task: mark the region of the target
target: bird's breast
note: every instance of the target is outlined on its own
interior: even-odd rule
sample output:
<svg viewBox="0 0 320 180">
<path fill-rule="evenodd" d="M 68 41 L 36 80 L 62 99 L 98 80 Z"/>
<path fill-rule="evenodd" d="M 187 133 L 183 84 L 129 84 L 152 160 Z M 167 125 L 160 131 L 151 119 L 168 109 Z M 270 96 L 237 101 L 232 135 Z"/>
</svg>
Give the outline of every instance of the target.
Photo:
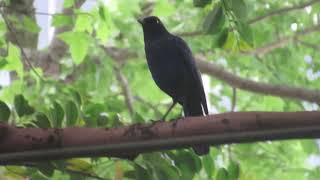
<svg viewBox="0 0 320 180">
<path fill-rule="evenodd" d="M 161 89 L 171 96 L 178 93 L 179 89 L 182 89 L 185 75 L 185 69 L 183 61 L 170 47 L 166 46 L 152 46 L 146 48 L 146 52 L 147 62 L 151 73 L 154 80 L 159 87 Z"/>
</svg>

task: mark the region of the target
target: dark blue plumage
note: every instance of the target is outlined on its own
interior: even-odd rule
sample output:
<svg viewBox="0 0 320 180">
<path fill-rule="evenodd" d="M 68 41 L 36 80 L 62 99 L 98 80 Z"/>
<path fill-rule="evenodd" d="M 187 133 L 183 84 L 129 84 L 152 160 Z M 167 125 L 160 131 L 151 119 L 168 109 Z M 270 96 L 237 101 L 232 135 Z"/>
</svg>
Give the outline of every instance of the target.
<svg viewBox="0 0 320 180">
<path fill-rule="evenodd" d="M 185 116 L 199 116 L 208 114 L 208 110 L 203 86 L 201 77 L 194 60 L 191 51 L 185 41 L 180 38 L 169 33 L 159 19 L 154 16 L 150 16 L 139 21 L 143 27 L 146 58 L 151 74 L 158 87 L 172 98 L 174 102 L 178 102 L 183 108 Z M 209 150 L 209 146 L 198 146 L 193 149 L 198 155 L 207 154 Z"/>
</svg>

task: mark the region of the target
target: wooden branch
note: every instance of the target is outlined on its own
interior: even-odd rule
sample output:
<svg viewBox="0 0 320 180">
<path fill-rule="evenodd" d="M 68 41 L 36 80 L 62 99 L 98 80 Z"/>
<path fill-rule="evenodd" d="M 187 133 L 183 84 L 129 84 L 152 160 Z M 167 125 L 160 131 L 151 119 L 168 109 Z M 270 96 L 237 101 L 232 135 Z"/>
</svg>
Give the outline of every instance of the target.
<svg viewBox="0 0 320 180">
<path fill-rule="evenodd" d="M 315 50 L 316 51 L 320 51 L 320 45 L 316 44 L 317 43 L 312 43 L 298 39 L 297 40 L 298 42 L 303 45 L 309 48 L 311 48 Z"/>
<path fill-rule="evenodd" d="M 258 82 L 238 76 L 227 71 L 222 67 L 212 62 L 213 61 L 209 62 L 203 55 L 197 54 L 195 57 L 197 65 L 201 72 L 211 76 L 211 77 L 216 78 L 228 84 L 233 87 L 251 92 L 269 95 L 284 97 L 292 98 L 318 103 L 320 102 L 320 90 L 315 90 L 304 88 L 288 86 L 282 84 L 280 85 L 275 85 L 267 83 Z M 107 54 L 110 51 L 114 52 L 110 56 L 116 60 L 120 59 L 121 63 L 122 63 L 130 59 L 138 58 L 138 55 L 134 53 L 128 51 L 128 49 L 121 49 L 104 47 Z M 299 33 L 305 34 L 306 32 L 310 33 L 320 27 L 315 25 L 315 27 L 309 28 L 305 31 Z"/>
<path fill-rule="evenodd" d="M 318 25 L 306 28 L 303 30 L 299 31 L 293 35 L 291 36 L 289 36 L 283 37 L 275 41 L 265 45 L 257 48 L 252 51 L 247 52 L 243 52 L 243 54 L 247 54 L 259 56 L 260 57 L 276 49 L 281 48 L 285 46 L 291 42 L 297 39 L 302 36 L 308 35 L 313 33 L 316 32 L 320 31 L 320 24 Z"/>
<path fill-rule="evenodd" d="M 252 92 L 269 95 L 284 97 L 299 99 L 311 102 L 320 103 L 320 90 L 314 90 L 303 88 L 288 86 L 282 84 L 280 85 L 274 85 L 262 82 L 258 82 L 248 79 L 237 76 L 227 71 L 222 67 L 212 62 L 207 62 L 203 56 L 197 56 L 197 61 L 196 62 L 201 72 L 212 76 L 228 84 L 233 87 Z"/>
<path fill-rule="evenodd" d="M 134 99 L 131 92 L 127 78 L 123 75 L 120 69 L 120 68 L 115 66 L 114 69 L 116 76 L 117 79 L 122 90 L 122 93 L 125 99 L 125 102 L 127 106 L 129 112 L 131 116 L 132 117 L 134 113 L 133 103 Z"/>
<path fill-rule="evenodd" d="M 320 138 L 320 112 L 233 112 L 202 117 L 191 117 L 168 122 L 159 122 L 151 124 L 138 124 L 117 128 L 108 129 L 102 128 L 89 128 L 71 127 L 62 129 L 58 128 L 51 128 L 47 129 L 37 128 L 18 128 L 10 126 L 6 124 L 0 124 L 0 164 L 4 165 L 7 164 L 27 162 L 32 161 L 49 160 L 76 157 L 109 156 L 110 157 L 123 157 L 146 152 L 191 147 L 197 145 L 204 144 L 217 145 L 222 144 L 251 142 L 269 140 L 277 140 L 299 138 Z"/>
<path fill-rule="evenodd" d="M 313 4 L 318 3 L 320 2 L 320 0 L 312 0 L 299 4 L 289 7 L 285 7 L 280 9 L 274 10 L 266 14 L 255 18 L 248 21 L 249 24 L 253 24 L 257 22 L 270 17 L 279 15 L 290 12 L 291 11 L 302 9 Z"/>
</svg>

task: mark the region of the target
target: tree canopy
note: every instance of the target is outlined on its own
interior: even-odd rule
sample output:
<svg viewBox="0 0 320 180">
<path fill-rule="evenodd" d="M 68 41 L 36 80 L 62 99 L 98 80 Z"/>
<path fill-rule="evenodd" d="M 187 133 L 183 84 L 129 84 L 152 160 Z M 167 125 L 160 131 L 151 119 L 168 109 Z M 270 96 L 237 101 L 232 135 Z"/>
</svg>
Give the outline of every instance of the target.
<svg viewBox="0 0 320 180">
<path fill-rule="evenodd" d="M 145 123 L 160 119 L 172 102 L 154 83 L 145 60 L 143 34 L 137 19 L 150 15 L 158 16 L 170 32 L 179 36 L 186 40 L 194 55 L 198 66 L 202 73 L 209 106 L 210 114 L 239 111 L 275 111 L 280 112 L 318 110 L 320 99 L 319 62 L 320 38 L 320 0 L 289 0 L 285 1 L 269 0 L 167 0 L 147 1 L 137 0 L 97 1 L 90 10 L 81 8 L 87 0 L 64 0 L 62 12 L 52 14 L 32 9 L 33 0 L 6 0 L 1 2 L 0 41 L 0 69 L 10 72 L 11 81 L 9 85 L 2 85 L 0 92 L 0 120 L 19 127 L 62 128 L 71 126 L 112 128 L 137 123 Z M 246 144 L 234 144 L 212 147 L 209 155 L 199 157 L 190 149 L 165 151 L 141 154 L 133 161 L 123 159 L 103 157 L 99 158 L 80 158 L 0 167 L 0 177 L 18 179 L 103 179 L 215 179 L 219 180 L 230 179 L 320 179 L 319 158 L 319 145 L 317 140 L 291 140 L 289 141 L 271 141 Z M 35 21 L 35 15 L 47 16 L 52 18 L 51 26 L 55 27 L 53 38 L 48 47 L 41 49 L 37 48 L 39 34 L 42 29 Z M 175 119 L 183 116 L 181 108 L 177 105 L 169 115 L 168 119 Z"/>
</svg>

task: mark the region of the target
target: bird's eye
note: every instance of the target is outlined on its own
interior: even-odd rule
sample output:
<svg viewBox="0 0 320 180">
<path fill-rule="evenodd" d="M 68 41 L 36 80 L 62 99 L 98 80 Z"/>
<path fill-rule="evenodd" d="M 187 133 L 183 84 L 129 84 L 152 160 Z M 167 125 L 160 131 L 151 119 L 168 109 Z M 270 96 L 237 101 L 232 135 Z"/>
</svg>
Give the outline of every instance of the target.
<svg viewBox="0 0 320 180">
<path fill-rule="evenodd" d="M 159 24 L 160 23 L 159 20 L 156 20 L 156 23 Z"/>
</svg>

